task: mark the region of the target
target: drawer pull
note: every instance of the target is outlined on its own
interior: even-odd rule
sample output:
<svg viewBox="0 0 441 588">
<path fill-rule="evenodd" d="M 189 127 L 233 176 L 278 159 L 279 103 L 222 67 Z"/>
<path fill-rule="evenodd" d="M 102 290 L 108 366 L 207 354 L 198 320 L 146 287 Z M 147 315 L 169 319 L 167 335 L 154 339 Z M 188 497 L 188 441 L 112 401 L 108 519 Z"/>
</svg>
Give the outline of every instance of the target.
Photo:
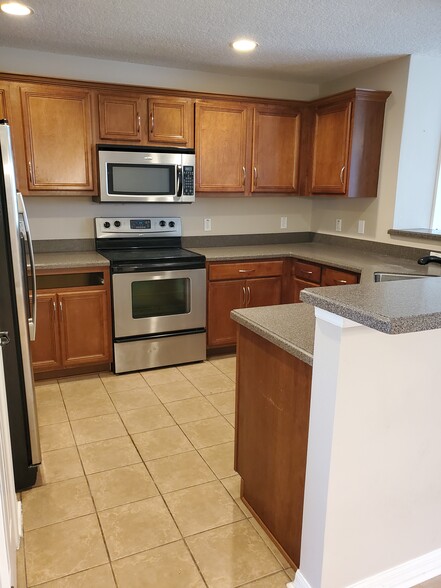
<svg viewBox="0 0 441 588">
<path fill-rule="evenodd" d="M 312 275 L 313 273 L 312 271 L 302 270 L 301 269 L 301 273 L 303 273 L 308 275 Z"/>
<path fill-rule="evenodd" d="M 255 271 L 255 269 L 238 269 L 239 273 L 251 273 Z"/>
<path fill-rule="evenodd" d="M 242 306 L 245 307 L 246 305 L 246 291 L 245 287 L 242 287 L 242 291 L 243 297 Z"/>
<path fill-rule="evenodd" d="M 336 280 L 337 283 L 342 284 L 347 284 L 347 281 L 345 280 Z"/>
<path fill-rule="evenodd" d="M 343 165 L 340 172 L 340 181 L 343 186 L 344 184 L 343 176 L 345 169 L 345 165 Z"/>
<path fill-rule="evenodd" d="M 251 301 L 251 291 L 249 286 L 247 286 L 248 297 L 247 302 L 247 306 L 249 306 Z"/>
</svg>

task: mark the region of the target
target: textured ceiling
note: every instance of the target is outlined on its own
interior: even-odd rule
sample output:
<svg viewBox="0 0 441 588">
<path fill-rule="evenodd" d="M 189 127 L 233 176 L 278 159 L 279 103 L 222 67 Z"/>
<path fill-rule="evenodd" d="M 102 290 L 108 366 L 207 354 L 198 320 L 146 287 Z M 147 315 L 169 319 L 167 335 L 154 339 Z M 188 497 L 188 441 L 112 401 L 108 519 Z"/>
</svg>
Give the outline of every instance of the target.
<svg viewBox="0 0 441 588">
<path fill-rule="evenodd" d="M 14 47 L 156 65 L 312 82 L 323 82 L 407 54 L 424 54 L 441 55 L 441 0 L 51 0 L 25 0 L 36 12 L 29 18 L 19 18 L 0 13 L 0 46 Z M 229 42 L 242 36 L 253 37 L 259 44 L 257 51 L 250 55 L 236 54 L 229 48 Z"/>
</svg>

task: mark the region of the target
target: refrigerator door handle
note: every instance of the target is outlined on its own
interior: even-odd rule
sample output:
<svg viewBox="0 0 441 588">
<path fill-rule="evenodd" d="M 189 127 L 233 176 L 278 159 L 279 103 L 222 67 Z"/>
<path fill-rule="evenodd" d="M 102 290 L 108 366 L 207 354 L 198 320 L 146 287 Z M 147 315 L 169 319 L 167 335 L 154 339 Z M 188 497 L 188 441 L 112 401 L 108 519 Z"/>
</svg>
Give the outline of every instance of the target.
<svg viewBox="0 0 441 588">
<path fill-rule="evenodd" d="M 37 308 L 37 294 L 36 275 L 35 260 L 30 229 L 29 222 L 22 194 L 17 191 L 18 209 L 23 218 L 23 222 L 26 236 L 26 240 L 28 247 L 31 268 L 32 288 L 32 306 L 31 317 L 28 318 L 30 340 L 35 342 L 36 334 Z M 27 263 L 25 259 L 23 263 Z"/>
</svg>

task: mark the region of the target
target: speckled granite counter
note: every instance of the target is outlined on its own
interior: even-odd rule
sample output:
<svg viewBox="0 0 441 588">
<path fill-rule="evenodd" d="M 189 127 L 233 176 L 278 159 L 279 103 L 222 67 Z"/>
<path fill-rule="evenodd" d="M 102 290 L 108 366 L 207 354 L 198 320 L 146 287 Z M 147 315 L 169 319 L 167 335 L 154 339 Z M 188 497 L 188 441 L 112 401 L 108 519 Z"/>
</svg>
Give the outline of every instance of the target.
<svg viewBox="0 0 441 588">
<path fill-rule="evenodd" d="M 36 270 L 49 269 L 57 269 L 82 267 L 105 266 L 109 266 L 109 261 L 95 251 L 78 251 L 74 252 L 35 253 Z"/>
<path fill-rule="evenodd" d="M 417 264 L 417 259 L 413 260 L 385 255 L 381 255 L 360 251 L 352 251 L 346 247 L 321 243 L 312 242 L 304 243 L 224 247 L 191 248 L 192 250 L 205 255 L 208 261 L 221 261 L 247 259 L 262 259 L 274 257 L 292 257 L 361 273 L 361 283 L 373 283 L 373 273 L 379 271 L 401 273 L 416 273 L 424 275 L 441 275 L 441 266 L 434 267 L 434 263 L 424 267 Z"/>
</svg>

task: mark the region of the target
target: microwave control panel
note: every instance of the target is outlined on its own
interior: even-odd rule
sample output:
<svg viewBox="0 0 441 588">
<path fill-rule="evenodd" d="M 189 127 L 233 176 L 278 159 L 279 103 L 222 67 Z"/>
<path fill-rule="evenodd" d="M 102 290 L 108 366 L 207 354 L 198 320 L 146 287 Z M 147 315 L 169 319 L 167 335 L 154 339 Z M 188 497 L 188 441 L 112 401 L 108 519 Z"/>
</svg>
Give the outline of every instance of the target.
<svg viewBox="0 0 441 588">
<path fill-rule="evenodd" d="M 194 166 L 184 165 L 183 168 L 183 195 L 194 195 Z"/>
</svg>

